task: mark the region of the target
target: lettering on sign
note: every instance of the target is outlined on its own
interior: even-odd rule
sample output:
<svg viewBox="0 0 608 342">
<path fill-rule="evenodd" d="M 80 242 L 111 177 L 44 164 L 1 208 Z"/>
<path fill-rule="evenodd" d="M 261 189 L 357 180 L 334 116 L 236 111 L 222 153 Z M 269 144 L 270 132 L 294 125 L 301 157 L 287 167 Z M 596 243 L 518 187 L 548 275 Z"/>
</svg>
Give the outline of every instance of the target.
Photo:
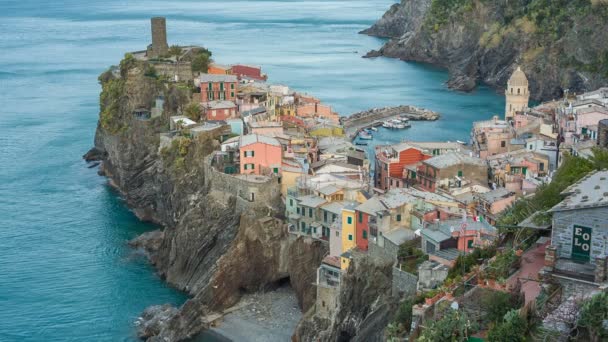
<svg viewBox="0 0 608 342">
<path fill-rule="evenodd" d="M 572 258 L 581 261 L 588 261 L 590 256 L 591 244 L 592 229 L 588 227 L 578 226 L 580 225 L 573 225 L 573 235 Z"/>
</svg>

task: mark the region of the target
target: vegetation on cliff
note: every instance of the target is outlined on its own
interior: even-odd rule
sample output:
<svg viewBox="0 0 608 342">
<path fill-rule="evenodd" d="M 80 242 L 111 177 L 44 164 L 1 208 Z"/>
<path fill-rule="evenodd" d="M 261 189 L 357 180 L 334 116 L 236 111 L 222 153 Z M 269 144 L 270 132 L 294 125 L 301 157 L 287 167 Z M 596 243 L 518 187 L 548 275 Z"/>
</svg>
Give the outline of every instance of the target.
<svg viewBox="0 0 608 342">
<path fill-rule="evenodd" d="M 498 221 L 498 226 L 512 226 L 517 224 L 538 211 L 542 213 L 536 220 L 535 224 L 542 224 L 550 222 L 551 216 L 544 212 L 557 204 L 562 200 L 561 192 L 593 170 L 600 170 L 608 167 L 608 152 L 600 149 L 593 149 L 594 157 L 590 159 L 565 154 L 561 165 L 555 173 L 550 183 L 541 186 L 537 191 L 533 197 L 520 199 L 501 216 Z"/>
<path fill-rule="evenodd" d="M 121 79 L 111 79 L 101 83 L 102 87 L 102 90 L 100 94 L 100 124 L 103 129 L 113 134 L 117 134 L 125 130 L 127 127 L 121 116 L 121 108 L 120 108 L 124 91 L 125 81 Z"/>
<path fill-rule="evenodd" d="M 515 0 L 511 1 L 493 0 L 412 0 L 400 2 L 401 11 L 392 7 L 383 18 L 365 33 L 382 35 L 386 32 L 401 32 L 400 36 L 391 40 L 377 53 L 370 56 L 381 55 L 436 64 L 449 69 L 451 78 L 448 83 L 451 87 L 462 90 L 472 90 L 479 81 L 501 88 L 505 85 L 515 64 L 520 65 L 528 75 L 531 83 L 531 96 L 535 100 L 551 99 L 561 95 L 564 89 L 576 92 L 595 89 L 606 84 L 608 79 L 608 0 Z"/>
</svg>

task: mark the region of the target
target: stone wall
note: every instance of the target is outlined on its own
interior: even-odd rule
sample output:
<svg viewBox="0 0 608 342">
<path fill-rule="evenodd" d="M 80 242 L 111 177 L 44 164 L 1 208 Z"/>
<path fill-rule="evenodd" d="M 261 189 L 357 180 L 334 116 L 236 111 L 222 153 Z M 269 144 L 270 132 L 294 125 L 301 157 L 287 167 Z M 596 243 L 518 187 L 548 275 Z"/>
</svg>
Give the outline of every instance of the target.
<svg viewBox="0 0 608 342">
<path fill-rule="evenodd" d="M 152 63 L 156 71 L 157 75 L 167 77 L 174 82 L 176 74 L 178 77 L 178 81 L 192 81 L 194 77 L 191 68 L 191 62 L 183 61 L 178 63 Z"/>
<path fill-rule="evenodd" d="M 447 266 L 431 262 L 432 261 L 426 261 L 420 265 L 418 270 L 419 280 L 417 286 L 418 290 L 429 290 L 434 288 L 438 285 L 442 283 L 447 277 L 449 270 Z"/>
<path fill-rule="evenodd" d="M 405 296 L 406 297 L 414 295 L 416 293 L 418 278 L 416 275 L 406 272 L 400 270 L 400 269 L 393 267 L 393 275 L 392 284 L 393 282 L 392 292 L 393 296 L 401 297 Z"/>
<path fill-rule="evenodd" d="M 271 213 L 275 214 L 284 212 L 280 194 L 280 184 L 277 177 L 251 176 L 251 181 L 234 175 L 229 175 L 218 171 L 210 165 L 214 154 L 205 159 L 205 175 L 207 175 L 205 182 L 206 186 L 212 186 L 214 190 L 220 191 L 237 197 L 237 210 L 245 208 L 254 208 L 267 210 Z"/>
<path fill-rule="evenodd" d="M 339 286 L 334 287 L 326 285 L 318 284 L 317 287 L 315 312 L 317 316 L 327 319 L 331 319 L 334 314 L 338 304 L 337 300 L 339 295 Z"/>
<path fill-rule="evenodd" d="M 571 258 L 572 245 L 573 239 L 573 225 L 577 225 L 592 228 L 591 239 L 590 264 L 595 264 L 595 259 L 605 253 L 604 245 L 608 239 L 608 207 L 600 207 L 559 212 L 555 212 L 553 219 L 552 244 L 557 247 L 557 256 L 561 258 Z"/>
</svg>

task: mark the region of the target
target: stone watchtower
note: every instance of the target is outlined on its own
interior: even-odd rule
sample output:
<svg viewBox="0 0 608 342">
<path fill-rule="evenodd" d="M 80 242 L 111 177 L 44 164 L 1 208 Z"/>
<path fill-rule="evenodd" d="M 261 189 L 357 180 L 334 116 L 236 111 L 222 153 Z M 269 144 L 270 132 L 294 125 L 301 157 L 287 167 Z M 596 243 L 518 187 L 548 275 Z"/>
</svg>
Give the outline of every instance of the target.
<svg viewBox="0 0 608 342">
<path fill-rule="evenodd" d="M 525 110 L 528 106 L 529 98 L 530 97 L 527 77 L 520 67 L 517 67 L 508 81 L 506 92 L 505 90 L 506 99 L 505 120 L 509 120 L 513 118 L 516 112 Z"/>
<path fill-rule="evenodd" d="M 152 44 L 148 46 L 147 53 L 147 57 L 152 58 L 162 56 L 168 54 L 168 47 L 166 31 L 166 19 L 163 17 L 155 17 L 151 19 L 151 24 Z"/>
</svg>

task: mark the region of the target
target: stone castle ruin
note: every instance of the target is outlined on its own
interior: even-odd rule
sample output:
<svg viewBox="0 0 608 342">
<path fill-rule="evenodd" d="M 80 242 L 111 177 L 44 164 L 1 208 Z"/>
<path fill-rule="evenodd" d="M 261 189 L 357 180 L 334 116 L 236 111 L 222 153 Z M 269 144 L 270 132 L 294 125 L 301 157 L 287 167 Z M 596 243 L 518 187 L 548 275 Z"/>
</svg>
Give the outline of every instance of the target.
<svg viewBox="0 0 608 342">
<path fill-rule="evenodd" d="M 147 51 L 147 58 L 155 58 L 163 56 L 167 54 L 169 49 L 167 41 L 166 26 L 166 18 L 162 17 L 152 17 L 151 20 L 151 26 L 152 44 L 148 46 Z"/>
</svg>

